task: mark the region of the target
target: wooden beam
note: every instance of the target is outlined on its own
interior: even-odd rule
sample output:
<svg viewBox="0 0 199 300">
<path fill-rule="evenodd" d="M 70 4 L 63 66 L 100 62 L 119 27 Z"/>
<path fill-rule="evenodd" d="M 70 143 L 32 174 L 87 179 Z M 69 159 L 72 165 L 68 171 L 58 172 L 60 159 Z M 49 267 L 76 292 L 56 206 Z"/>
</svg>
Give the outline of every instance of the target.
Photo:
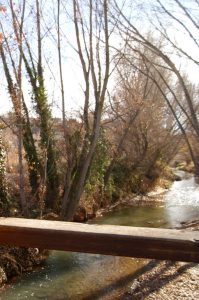
<svg viewBox="0 0 199 300">
<path fill-rule="evenodd" d="M 192 262 L 199 262 L 199 231 L 176 230 L 172 229 L 148 228 L 105 225 L 92 225 L 66 222 L 12 218 L 0 218 L 0 245 L 4 245 L 30 247 L 45 249 L 59 250 L 100 254 L 131 257 L 148 258 L 168 260 Z"/>
</svg>

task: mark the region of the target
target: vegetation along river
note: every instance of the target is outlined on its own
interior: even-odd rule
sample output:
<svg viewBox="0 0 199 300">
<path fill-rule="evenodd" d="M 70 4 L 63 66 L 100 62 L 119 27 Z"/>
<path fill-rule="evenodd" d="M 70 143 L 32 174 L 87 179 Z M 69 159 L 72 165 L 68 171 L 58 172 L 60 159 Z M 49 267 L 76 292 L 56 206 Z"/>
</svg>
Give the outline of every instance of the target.
<svg viewBox="0 0 199 300">
<path fill-rule="evenodd" d="M 85 299 L 115 299 L 116 295 L 123 289 L 131 284 L 137 273 L 141 272 L 147 261 L 143 259 L 125 258 L 77 253 L 70 253 L 53 251 L 43 267 L 31 273 L 24 274 L 14 282 L 5 290 L 1 296 L 1 300 L 21 299 L 19 300 L 28 299 L 59 300 L 70 299 L 74 300 Z M 194 220 L 199 218 L 199 186 L 195 178 L 191 175 L 181 172 L 179 175 L 183 176 L 183 180 L 174 182 L 170 189 L 164 194 L 165 202 L 151 207 L 147 206 L 139 206 L 124 208 L 118 211 L 110 212 L 105 215 L 94 220 L 93 223 L 104 224 L 114 224 L 135 226 L 158 227 L 177 227 L 184 222 Z"/>
</svg>

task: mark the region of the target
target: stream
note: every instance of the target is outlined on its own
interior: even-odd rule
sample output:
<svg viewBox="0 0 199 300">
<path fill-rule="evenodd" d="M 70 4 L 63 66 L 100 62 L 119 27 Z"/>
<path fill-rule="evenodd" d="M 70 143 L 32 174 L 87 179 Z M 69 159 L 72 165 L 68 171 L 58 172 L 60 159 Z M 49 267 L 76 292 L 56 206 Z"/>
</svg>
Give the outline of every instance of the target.
<svg viewBox="0 0 199 300">
<path fill-rule="evenodd" d="M 18 278 L 1 294 L 0 299 L 6 300 L 40 299 L 45 300 L 75 300 L 114 299 L 121 290 L 130 285 L 135 277 L 144 267 L 148 261 L 143 259 L 107 256 L 102 255 L 53 251 L 47 260 L 44 266 L 33 272 L 24 274 Z M 139 206 L 124 208 L 117 211 L 107 213 L 105 216 L 92 220 L 92 223 L 101 224 L 108 224 L 149 227 L 178 227 L 184 222 L 191 221 L 199 218 L 199 185 L 196 178 L 192 175 L 179 171 L 178 174 L 184 179 L 174 182 L 169 190 L 164 195 L 165 202 L 157 204 L 153 206 Z"/>
</svg>

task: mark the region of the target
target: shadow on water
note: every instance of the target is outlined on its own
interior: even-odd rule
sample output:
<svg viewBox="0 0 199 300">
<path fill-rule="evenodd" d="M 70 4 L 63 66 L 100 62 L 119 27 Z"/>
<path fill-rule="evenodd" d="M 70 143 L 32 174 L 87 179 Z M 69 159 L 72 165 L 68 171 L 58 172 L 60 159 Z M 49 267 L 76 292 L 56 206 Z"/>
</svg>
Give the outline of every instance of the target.
<svg viewBox="0 0 199 300">
<path fill-rule="evenodd" d="M 108 285 L 105 286 L 101 289 L 97 290 L 93 293 L 88 295 L 89 296 L 85 296 L 80 300 L 94 300 L 103 299 L 102 297 L 106 296 L 107 295 L 112 291 L 114 290 L 114 291 L 125 286 L 130 283 L 139 276 L 143 274 L 147 271 L 150 271 L 159 263 L 153 260 L 152 260 L 142 267 L 133 273 L 122 277 L 113 282 Z"/>
<path fill-rule="evenodd" d="M 22 274 L 21 279 L 25 281 L 27 285 L 31 285 L 31 283 L 34 276 L 34 280 L 35 284 L 40 283 L 41 279 L 41 278 L 45 278 L 47 281 L 48 277 L 50 282 L 50 277 L 55 275 L 55 267 L 56 269 L 56 273 L 58 273 L 60 277 L 61 276 L 66 273 L 66 265 L 67 267 L 67 272 L 78 271 L 80 267 L 77 260 L 76 259 L 76 255 L 78 255 L 78 253 L 67 252 L 57 251 L 51 251 L 50 257 L 43 263 L 42 267 L 39 267 L 29 273 L 29 272 Z M 19 280 L 16 280 L 16 284 L 17 282 Z"/>
</svg>

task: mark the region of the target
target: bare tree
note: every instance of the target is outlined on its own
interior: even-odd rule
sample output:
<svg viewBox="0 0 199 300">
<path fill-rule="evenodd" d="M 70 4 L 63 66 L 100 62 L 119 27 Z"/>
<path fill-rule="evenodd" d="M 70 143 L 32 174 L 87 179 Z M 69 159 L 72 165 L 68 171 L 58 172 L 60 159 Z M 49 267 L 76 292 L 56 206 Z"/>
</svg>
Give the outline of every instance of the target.
<svg viewBox="0 0 199 300">
<path fill-rule="evenodd" d="M 66 124 L 66 119 L 65 102 L 65 94 L 64 87 L 63 70 L 62 61 L 61 44 L 61 40 L 60 15 L 60 11 L 61 1 L 59 0 L 57 2 L 57 29 L 58 51 L 59 70 L 60 78 L 60 84 L 62 103 L 62 118 L 64 135 L 65 143 L 67 143 L 67 139 Z"/>
<path fill-rule="evenodd" d="M 74 176 L 70 179 L 70 184 L 67 183 L 63 199 L 62 208 L 62 218 L 70 220 L 74 213 L 80 200 L 83 190 L 88 172 L 95 150 L 100 131 L 101 121 L 108 82 L 110 69 L 110 58 L 109 41 L 110 35 L 108 17 L 109 5 L 107 0 L 100 1 L 95 1 L 89 0 L 87 6 L 86 4 L 88 19 L 84 18 L 83 11 L 83 3 L 73 0 L 73 14 L 77 45 L 77 49 L 83 72 L 84 80 L 85 84 L 83 121 L 85 134 L 84 133 L 83 143 Z M 89 107 L 93 105 L 94 109 L 92 122 L 89 122 Z M 91 96 L 94 99 L 94 103 L 91 103 Z"/>
<path fill-rule="evenodd" d="M 121 9 L 116 1 L 114 1 L 116 10 L 119 15 L 118 27 L 120 31 L 121 35 L 125 41 L 125 45 L 132 47 L 133 44 L 142 45 L 144 49 L 148 49 L 152 54 L 160 58 L 159 67 L 166 68 L 170 70 L 175 76 L 173 79 L 174 81 L 179 83 L 183 92 L 184 96 L 184 104 L 178 99 L 177 103 L 181 112 L 188 121 L 190 126 L 197 137 L 199 141 L 199 124 L 198 117 L 197 106 L 190 90 L 189 85 L 185 79 L 184 75 L 174 62 L 172 57 L 167 54 L 167 48 L 160 46 L 157 40 L 152 40 L 135 25 L 132 21 L 128 15 L 127 17 L 126 11 Z M 172 45 L 177 52 L 194 62 L 197 63 L 193 58 L 186 55 L 185 51 L 172 41 L 169 37 L 166 32 L 166 27 L 164 27 L 159 15 L 154 22 L 156 30 L 159 29 L 158 33 L 161 33 L 161 37 Z M 181 1 L 173 1 L 181 8 L 192 23 L 194 22 L 194 17 L 191 21 L 190 17 L 192 18 L 188 9 L 186 12 L 186 7 L 183 6 Z M 193 36 L 190 36 L 191 30 L 188 26 L 186 22 L 181 24 L 176 18 L 175 21 L 178 22 L 189 35 L 193 41 Z M 197 158 L 197 154 L 191 153 L 191 154 L 195 159 L 193 160 L 195 167 L 196 173 L 199 173 L 199 163 Z M 170 16 L 174 20 L 173 14 L 168 10 L 165 7 L 162 3 L 162 1 L 157 1 L 166 14 Z M 157 28 L 158 21 L 161 27 Z M 185 129 L 183 133 L 183 136 L 185 133 Z M 183 130 L 181 125 L 181 130 Z M 194 38 L 197 40 L 197 37 Z"/>
<path fill-rule="evenodd" d="M 111 154 L 111 159 L 105 174 L 105 181 L 110 175 L 115 176 L 114 174 L 117 169 L 119 174 L 124 172 L 123 177 L 124 184 L 128 181 L 130 186 L 132 182 L 131 178 L 134 173 L 138 176 L 142 175 L 150 177 L 158 163 L 159 165 L 159 173 L 170 160 L 175 152 L 178 148 L 178 141 L 181 138 L 176 135 L 174 139 L 176 124 L 175 119 L 167 111 L 168 109 L 164 98 L 167 92 L 167 89 L 159 74 L 154 71 L 154 66 L 141 55 L 143 51 L 138 55 L 140 48 L 136 49 L 126 49 L 126 53 L 117 53 L 121 56 L 118 68 L 118 81 L 116 85 L 114 101 L 111 107 L 113 112 L 117 114 L 117 118 L 114 119 L 113 124 L 108 125 L 108 131 L 112 131 L 108 135 L 114 137 L 113 145 L 114 150 Z M 164 76 L 168 77 L 168 70 L 164 70 Z M 158 63 L 157 58 L 153 63 Z M 118 128 L 114 132 L 112 128 Z"/>
</svg>

